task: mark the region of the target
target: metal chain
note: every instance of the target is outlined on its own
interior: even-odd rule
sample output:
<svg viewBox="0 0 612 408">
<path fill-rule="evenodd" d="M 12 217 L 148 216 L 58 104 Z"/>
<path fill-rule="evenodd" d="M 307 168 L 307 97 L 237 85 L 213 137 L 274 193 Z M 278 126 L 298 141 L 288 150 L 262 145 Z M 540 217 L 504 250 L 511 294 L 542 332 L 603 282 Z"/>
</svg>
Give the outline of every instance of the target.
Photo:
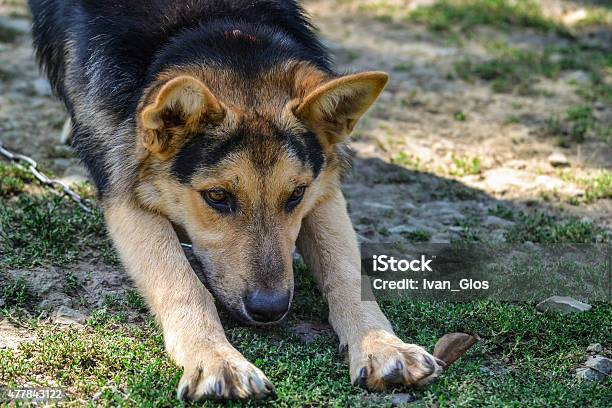
<svg viewBox="0 0 612 408">
<path fill-rule="evenodd" d="M 58 187 L 62 190 L 63 194 L 67 196 L 79 205 L 82 210 L 88 213 L 92 213 L 92 209 L 85 204 L 83 199 L 64 182 L 60 180 L 50 178 L 38 169 L 38 163 L 31 158 L 22 154 L 13 153 L 4 147 L 0 140 L 0 155 L 4 157 L 18 166 L 28 171 L 42 184 L 49 187 L 52 187 L 51 191 L 57 193 L 54 187 Z"/>
</svg>

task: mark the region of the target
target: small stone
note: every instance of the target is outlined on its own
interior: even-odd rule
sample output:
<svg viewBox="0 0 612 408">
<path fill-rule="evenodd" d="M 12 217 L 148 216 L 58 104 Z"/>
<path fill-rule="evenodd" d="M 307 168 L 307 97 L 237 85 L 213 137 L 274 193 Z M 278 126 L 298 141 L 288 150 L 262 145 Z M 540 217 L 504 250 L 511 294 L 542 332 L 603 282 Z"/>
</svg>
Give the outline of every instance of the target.
<svg viewBox="0 0 612 408">
<path fill-rule="evenodd" d="M 584 303 L 570 297 L 558 296 L 553 296 L 538 304 L 536 307 L 537 310 L 542 312 L 549 311 L 554 311 L 558 312 L 562 314 L 566 314 L 574 312 L 580 312 L 589 311 L 592 307 L 591 305 Z"/>
<path fill-rule="evenodd" d="M 79 311 L 72 309 L 66 306 L 61 306 L 52 314 L 52 319 L 56 324 L 71 325 L 80 324 L 84 323 L 87 317 Z"/>
<path fill-rule="evenodd" d="M 33 86 L 36 93 L 41 96 L 51 96 L 52 94 L 51 86 L 47 80 L 42 78 L 38 78 L 40 79 L 36 79 L 33 83 Z"/>
<path fill-rule="evenodd" d="M 363 201 L 363 205 L 376 209 L 381 210 L 392 210 L 395 208 L 394 207 L 390 205 L 373 202 L 369 202 L 365 201 L 364 203 Z"/>
<path fill-rule="evenodd" d="M 587 348 L 586 351 L 590 353 L 599 353 L 603 351 L 603 348 L 601 344 L 599 343 L 592 343 L 594 344 L 590 344 Z"/>
<path fill-rule="evenodd" d="M 567 82 L 573 82 L 577 84 L 588 84 L 590 81 L 590 76 L 586 71 L 580 70 L 574 70 L 576 71 L 571 71 L 566 74 L 563 76 L 563 80 Z"/>
<path fill-rule="evenodd" d="M 431 237 L 429 242 L 433 244 L 449 244 L 451 243 L 451 239 L 449 235 L 448 234 L 440 233 L 441 234 L 436 234 Z"/>
<path fill-rule="evenodd" d="M 394 407 L 400 407 L 410 403 L 416 401 L 416 397 L 413 395 L 409 393 L 396 393 L 392 395 L 391 406 Z"/>
<path fill-rule="evenodd" d="M 515 223 L 511 221 L 499 217 L 493 216 L 487 216 L 484 220 L 482 224 L 485 226 L 506 227 L 508 227 L 514 225 Z"/>
<path fill-rule="evenodd" d="M 409 202 L 405 202 L 399 205 L 399 210 L 404 211 L 414 211 L 416 208 L 417 207 L 413 204 Z"/>
<path fill-rule="evenodd" d="M 573 10 L 567 12 L 563 15 L 562 20 L 565 25 L 572 26 L 587 18 L 588 14 L 584 7 L 579 9 Z"/>
<path fill-rule="evenodd" d="M 435 233 L 435 230 L 429 227 L 422 225 L 414 224 L 416 225 L 400 225 L 392 227 L 388 229 L 389 233 L 396 234 L 413 233 L 417 231 L 424 231 L 431 234 Z"/>
<path fill-rule="evenodd" d="M 549 163 L 554 167 L 561 167 L 568 166 L 570 165 L 569 161 L 566 156 L 562 153 L 558 152 L 553 152 L 548 158 Z"/>
<path fill-rule="evenodd" d="M 603 381 L 612 374 L 612 360 L 606 357 L 596 355 L 588 358 L 583 367 L 578 368 L 576 371 L 576 377 L 581 380 L 586 381 Z"/>
</svg>

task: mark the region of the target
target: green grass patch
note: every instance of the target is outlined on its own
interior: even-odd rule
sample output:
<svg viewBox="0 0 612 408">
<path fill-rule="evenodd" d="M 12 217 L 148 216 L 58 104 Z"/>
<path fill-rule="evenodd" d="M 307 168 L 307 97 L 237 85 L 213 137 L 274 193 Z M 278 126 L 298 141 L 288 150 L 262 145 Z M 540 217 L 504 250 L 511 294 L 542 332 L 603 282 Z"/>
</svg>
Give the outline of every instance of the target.
<svg viewBox="0 0 612 408">
<path fill-rule="evenodd" d="M 461 406 L 480 407 L 531 406 L 562 407 L 577 406 L 604 407 L 612 396 L 611 379 L 603 383 L 581 383 L 574 378 L 573 370 L 586 359 L 585 349 L 589 343 L 606 341 L 612 325 L 612 307 L 608 303 L 596 304 L 591 312 L 566 316 L 535 313 L 532 304 L 518 305 L 480 301 L 456 304 L 443 302 L 408 302 L 404 301 L 383 301 L 381 305 L 401 339 L 422 345 L 431 350 L 437 339 L 445 333 L 457 331 L 477 333 L 483 340 L 442 375 L 438 382 L 423 389 L 410 390 L 424 406 L 454 407 Z M 71 401 L 96 399 L 94 404 L 108 406 L 184 406 L 175 400 L 175 392 L 181 372 L 164 353 L 162 336 L 150 318 L 140 325 L 126 325 L 110 317 L 102 321 L 90 320 L 84 328 L 61 329 L 48 325 L 35 326 L 36 340 L 21 344 L 17 350 L 0 349 L 0 373 L 2 382 L 10 387 L 26 384 L 67 386 Z M 369 393 L 350 384 L 347 365 L 334 336 L 322 334 L 310 342 L 305 342 L 289 330 L 295 319 L 286 324 L 263 330 L 236 326 L 230 321 L 224 322 L 229 340 L 252 362 L 264 371 L 277 388 L 277 397 L 266 401 L 226 404 L 230 406 L 372 406 L 391 406 L 391 397 L 386 394 Z M 307 307 L 307 302 L 298 302 L 293 315 L 307 316 L 318 311 Z M 192 406 L 219 406 L 215 401 Z"/>
<path fill-rule="evenodd" d="M 424 166 L 419 157 L 413 156 L 406 153 L 402 151 L 392 158 L 391 161 L 393 163 L 407 168 L 412 170 L 419 171 L 423 170 Z"/>
<path fill-rule="evenodd" d="M 462 35 L 470 34 L 478 26 L 490 26 L 504 30 L 531 29 L 541 32 L 552 32 L 564 37 L 571 37 L 569 30 L 563 25 L 543 15 L 538 2 L 531 0 L 443 0 L 437 1 L 430 5 L 423 5 L 412 10 L 404 5 L 394 1 L 384 0 L 377 0 L 359 4 L 358 10 L 363 13 L 371 15 L 378 20 L 384 22 L 402 22 L 410 24 L 423 24 L 433 31 L 451 36 L 460 31 Z"/>
<path fill-rule="evenodd" d="M 496 206 L 488 210 L 488 214 L 494 216 L 511 221 L 514 221 L 515 217 L 515 214 L 513 210 L 501 204 L 496 204 Z"/>
<path fill-rule="evenodd" d="M 583 202 L 592 203 L 601 199 L 612 199 L 612 171 L 606 170 L 601 170 L 595 175 L 588 177 L 576 177 L 570 172 L 562 172 L 559 174 L 562 179 L 568 181 L 575 183 L 586 190 L 582 199 Z"/>
<path fill-rule="evenodd" d="M 578 20 L 575 25 L 578 27 L 605 26 L 612 27 L 612 10 L 603 6 L 595 6 L 587 9 L 585 18 Z"/>
<path fill-rule="evenodd" d="M 7 198 L 22 193 L 27 184 L 35 182 L 34 177 L 27 171 L 18 166 L 0 163 L 0 198 Z"/>
<path fill-rule="evenodd" d="M 608 241 L 610 237 L 606 234 L 604 230 L 591 222 L 572 219 L 564 221 L 560 221 L 548 215 L 541 213 L 532 215 L 521 213 L 516 217 L 516 224 L 509 229 L 505 236 L 508 243 L 520 243 L 529 241 L 536 243 L 590 243 Z"/>
<path fill-rule="evenodd" d="M 0 68 L 0 82 L 7 82 L 15 78 L 15 74 L 14 73 Z"/>
<path fill-rule="evenodd" d="M 500 93 L 515 92 L 522 94 L 529 94 L 534 92 L 533 87 L 539 78 L 557 79 L 563 71 L 582 70 L 590 75 L 592 85 L 585 86 L 583 92 L 591 95 L 591 101 L 602 98 L 608 100 L 610 93 L 609 85 L 604 81 L 605 72 L 612 67 L 612 55 L 603 48 L 578 45 L 563 47 L 548 47 L 540 51 L 520 49 L 511 47 L 503 43 L 491 43 L 488 48 L 492 55 L 490 59 L 482 61 L 476 61 L 467 57 L 455 63 L 455 72 L 457 76 L 469 82 L 480 80 L 490 83 L 493 90 Z"/>
<path fill-rule="evenodd" d="M 34 294 L 29 290 L 27 282 L 23 278 L 13 279 L 5 272 L 0 271 L 0 298 L 4 299 L 4 307 L 9 308 L 15 307 L 24 308 L 35 298 Z"/>
<path fill-rule="evenodd" d="M 0 204 L 0 228 L 2 232 L 0 236 L 0 252 L 7 254 L 0 260 L 0 264 L 11 267 L 31 267 L 49 264 L 60 266 L 65 266 L 79 259 L 80 255 L 85 248 L 94 249 L 110 246 L 100 211 L 96 208 L 92 215 L 84 212 L 75 204 L 63 197 L 52 195 L 35 196 L 21 195 L 14 200 L 5 201 Z"/>
<path fill-rule="evenodd" d="M 562 146 L 567 146 L 569 140 L 577 142 L 583 142 L 589 135 L 605 141 L 609 140 L 612 135 L 612 130 L 607 124 L 603 124 L 599 122 L 593 113 L 593 110 L 590 104 L 580 104 L 568 108 L 562 120 L 558 115 L 553 116 L 549 118 L 546 125 L 545 134 L 559 137 L 559 144 Z"/>
<path fill-rule="evenodd" d="M 21 34 L 21 33 L 13 28 L 1 25 L 0 26 L 0 43 L 11 43 L 15 41 Z"/>
<path fill-rule="evenodd" d="M 414 230 L 416 231 L 404 232 L 400 234 L 407 239 L 412 242 L 426 242 L 430 240 L 432 235 L 430 232 L 422 230 Z"/>
<path fill-rule="evenodd" d="M 538 76 L 555 77 L 559 75 L 559 66 L 551 61 L 548 54 L 528 50 L 506 49 L 494 58 L 480 62 L 476 62 L 468 58 L 455 62 L 455 72 L 461 78 L 469 82 L 479 79 L 490 83 L 492 88 L 495 92 L 516 92 L 520 94 L 529 94 Z"/>
<path fill-rule="evenodd" d="M 476 157 L 470 157 L 465 155 L 461 156 L 452 155 L 451 158 L 452 163 L 449 170 L 449 174 L 455 176 L 476 175 L 481 173 L 481 162 L 480 158 Z"/>
<path fill-rule="evenodd" d="M 32 183 L 36 183 L 30 174 L 13 165 L 0 165 L 0 253 L 4 254 L 0 260 L 0 266 L 19 268 L 47 265 L 65 266 L 77 260 L 85 249 L 97 250 L 108 264 L 117 264 L 117 259 L 106 233 L 101 211 L 95 205 L 92 214 L 85 213 L 74 203 L 66 198 L 44 191 L 38 195 L 23 194 L 25 188 Z M 87 191 L 86 187 L 81 186 L 79 190 Z"/>
<path fill-rule="evenodd" d="M 459 29 L 467 32 L 478 26 L 491 26 L 503 29 L 530 28 L 540 31 L 549 32 L 555 32 L 568 37 L 569 33 L 565 27 L 543 16 L 540 7 L 536 1 L 528 0 L 509 1 L 505 0 L 441 0 L 429 6 L 422 6 L 415 9 L 409 16 L 410 21 L 425 24 L 433 31 L 447 31 Z"/>
</svg>

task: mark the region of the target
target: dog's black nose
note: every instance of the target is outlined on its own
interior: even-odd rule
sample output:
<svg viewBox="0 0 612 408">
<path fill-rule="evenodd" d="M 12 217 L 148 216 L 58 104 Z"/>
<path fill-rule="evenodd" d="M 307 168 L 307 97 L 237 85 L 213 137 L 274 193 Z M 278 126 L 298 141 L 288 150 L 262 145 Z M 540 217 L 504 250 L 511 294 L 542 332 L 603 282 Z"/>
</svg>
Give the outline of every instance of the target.
<svg viewBox="0 0 612 408">
<path fill-rule="evenodd" d="M 248 293 L 244 300 L 246 310 L 253 320 L 259 323 L 266 323 L 278 321 L 283 317 L 289 308 L 290 298 L 290 291 L 284 291 L 283 292 L 268 290 L 262 290 L 258 289 Z"/>
</svg>

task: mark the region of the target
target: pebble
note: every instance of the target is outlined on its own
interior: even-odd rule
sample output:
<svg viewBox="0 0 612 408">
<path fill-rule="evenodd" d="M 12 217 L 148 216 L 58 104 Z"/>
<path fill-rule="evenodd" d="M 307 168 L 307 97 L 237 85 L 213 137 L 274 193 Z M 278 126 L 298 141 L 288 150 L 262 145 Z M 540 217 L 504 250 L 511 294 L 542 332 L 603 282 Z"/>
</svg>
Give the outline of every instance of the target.
<svg viewBox="0 0 612 408">
<path fill-rule="evenodd" d="M 400 225 L 393 227 L 389 228 L 388 231 L 393 234 L 412 233 L 418 231 L 424 231 L 432 234 L 436 232 L 436 230 L 421 224 L 412 223 L 405 225 Z"/>
<path fill-rule="evenodd" d="M 549 163 L 554 167 L 563 167 L 568 166 L 570 165 L 569 161 L 566 156 L 562 153 L 558 152 L 553 152 L 548 158 Z"/>
<path fill-rule="evenodd" d="M 78 311 L 73 309 L 66 306 L 60 306 L 52 315 L 52 319 L 56 324 L 71 325 L 80 324 L 84 323 L 87 318 L 84 314 Z"/>
<path fill-rule="evenodd" d="M 598 382 L 603 381 L 612 374 L 612 360 L 606 357 L 596 355 L 588 358 L 584 365 L 587 367 L 581 367 L 576 370 L 576 377 L 581 380 L 586 381 L 596 381 Z"/>
<path fill-rule="evenodd" d="M 449 235 L 441 233 L 442 234 L 436 234 L 431 237 L 430 242 L 436 244 L 450 244 L 451 240 Z"/>
<path fill-rule="evenodd" d="M 394 207 L 390 205 L 380 203 L 372 202 L 365 201 L 364 203 L 363 201 L 363 205 L 376 209 L 383 210 L 394 210 Z"/>
<path fill-rule="evenodd" d="M 34 80 L 33 85 L 34 89 L 37 94 L 43 96 L 51 96 L 52 94 L 51 86 L 47 80 L 42 78 L 41 78 Z"/>
<path fill-rule="evenodd" d="M 392 395 L 391 406 L 394 407 L 400 407 L 413 402 L 416 401 L 416 397 L 414 395 L 407 393 L 396 393 Z"/>
<path fill-rule="evenodd" d="M 589 311 L 592 307 L 591 305 L 584 303 L 570 297 L 558 296 L 553 296 L 539 303 L 536 307 L 537 310 L 542 312 L 550 310 L 558 312 L 562 314 L 566 314 L 574 312 L 580 312 Z"/>
<path fill-rule="evenodd" d="M 533 187 L 534 183 L 528 180 L 530 175 L 523 171 L 505 168 L 500 168 L 489 171 L 486 176 L 485 181 L 486 186 L 495 193 L 503 193 L 512 188 L 517 188 L 525 190 Z"/>
<path fill-rule="evenodd" d="M 514 225 L 515 223 L 511 221 L 495 216 L 488 216 L 483 220 L 482 225 L 484 226 L 505 227 L 509 227 Z"/>
<path fill-rule="evenodd" d="M 590 344 L 587 348 L 586 351 L 590 353 L 599 353 L 603 351 L 603 348 L 601 344 L 599 343 L 592 343 L 594 344 Z"/>
</svg>

